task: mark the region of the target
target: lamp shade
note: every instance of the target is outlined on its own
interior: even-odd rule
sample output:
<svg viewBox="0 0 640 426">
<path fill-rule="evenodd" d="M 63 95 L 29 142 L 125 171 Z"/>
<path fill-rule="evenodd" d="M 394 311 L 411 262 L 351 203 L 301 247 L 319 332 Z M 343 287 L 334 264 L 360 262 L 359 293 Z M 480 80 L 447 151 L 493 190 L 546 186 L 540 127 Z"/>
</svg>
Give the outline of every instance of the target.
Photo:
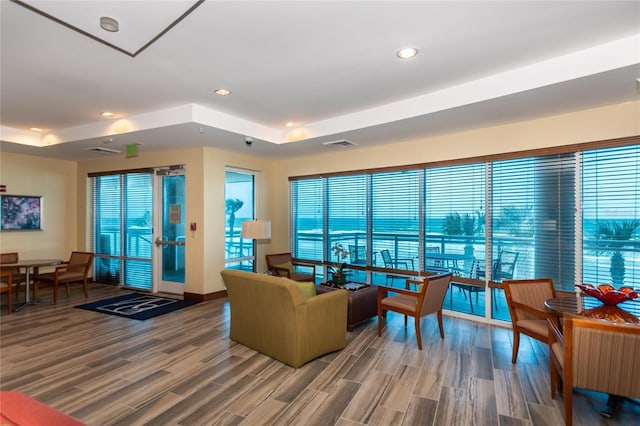
<svg viewBox="0 0 640 426">
<path fill-rule="evenodd" d="M 255 239 L 267 239 L 271 238 L 271 222 L 268 220 L 247 220 L 242 223 L 242 238 Z"/>
</svg>

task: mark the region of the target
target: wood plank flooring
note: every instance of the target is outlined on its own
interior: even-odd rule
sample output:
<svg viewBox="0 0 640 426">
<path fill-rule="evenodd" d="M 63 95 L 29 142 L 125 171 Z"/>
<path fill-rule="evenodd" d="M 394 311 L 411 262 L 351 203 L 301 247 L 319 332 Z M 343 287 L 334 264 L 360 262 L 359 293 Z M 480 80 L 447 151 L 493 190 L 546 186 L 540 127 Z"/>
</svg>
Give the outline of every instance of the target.
<svg viewBox="0 0 640 426">
<path fill-rule="evenodd" d="M 562 397 L 551 400 L 548 375 L 548 347 L 523 335 L 517 366 L 511 364 L 511 330 L 445 316 L 445 340 L 440 339 L 434 315 L 422 320 L 424 350 L 418 351 L 412 326 L 404 329 L 402 317 L 391 312 L 382 337 L 377 338 L 375 318 L 348 333 L 348 347 L 294 369 L 228 339 L 229 304 L 226 299 L 206 302 L 143 322 L 72 308 L 85 300 L 80 289 L 74 288 L 68 298 L 62 290 L 58 306 L 52 306 L 50 289 L 41 290 L 41 302 L 7 316 L 4 306 L 0 320 L 0 389 L 21 391 L 90 425 L 462 425 L 563 425 Z M 606 395 L 576 390 L 574 398 L 574 425 L 640 425 L 640 406 L 631 400 L 623 403 L 612 421 L 598 416 Z M 110 286 L 91 284 L 89 302 L 126 292 Z"/>
</svg>

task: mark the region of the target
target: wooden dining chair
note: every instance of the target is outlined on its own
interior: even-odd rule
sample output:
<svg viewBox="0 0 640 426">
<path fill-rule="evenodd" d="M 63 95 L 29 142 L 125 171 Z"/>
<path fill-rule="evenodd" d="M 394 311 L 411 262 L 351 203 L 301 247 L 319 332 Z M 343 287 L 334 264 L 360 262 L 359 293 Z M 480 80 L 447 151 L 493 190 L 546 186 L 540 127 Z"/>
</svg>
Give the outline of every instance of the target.
<svg viewBox="0 0 640 426">
<path fill-rule="evenodd" d="M 12 291 L 12 273 L 9 271 L 1 271 L 0 274 L 1 281 L 0 282 L 0 293 L 7 293 L 7 308 L 8 314 L 11 314 L 13 310 Z"/>
<path fill-rule="evenodd" d="M 383 317 L 386 317 L 386 311 L 393 311 L 404 315 L 405 327 L 407 326 L 407 316 L 414 317 L 416 338 L 419 350 L 422 350 L 420 323 L 421 318 L 432 313 L 436 313 L 441 337 L 444 338 L 444 332 L 442 318 L 442 306 L 452 277 L 451 273 L 428 276 L 423 280 L 406 279 L 405 288 L 378 286 L 377 304 L 378 314 L 378 336 L 381 336 L 382 323 Z M 397 294 L 392 296 L 387 296 L 387 292 L 392 292 Z M 415 286 L 417 290 L 412 290 L 410 286 Z"/>
<path fill-rule="evenodd" d="M 12 284 L 15 288 L 14 292 L 15 298 L 19 298 L 21 284 L 26 283 L 26 274 L 18 267 L 2 267 L 2 272 L 11 272 Z M 5 253 L 0 253 L 0 265 L 7 264 L 13 264 L 19 262 L 19 253 L 15 252 L 9 252 Z M 0 282 L 6 282 L 7 278 L 2 277 L 4 278 L 0 278 Z"/>
<path fill-rule="evenodd" d="M 512 322 L 513 336 L 513 342 L 512 363 L 516 363 L 518 354 L 521 332 L 533 338 L 546 343 L 548 342 L 548 331 L 547 320 L 556 318 L 550 314 L 544 309 L 544 301 L 555 297 L 555 290 L 553 284 L 553 280 L 548 278 L 542 278 L 540 279 L 516 280 L 504 280 L 502 283 Z"/>
<path fill-rule="evenodd" d="M 38 275 L 34 285 L 34 293 L 37 294 L 37 286 L 41 283 L 49 283 L 53 285 L 53 303 L 57 304 L 58 289 L 59 285 L 64 284 L 68 296 L 69 294 L 68 284 L 73 283 L 82 283 L 85 297 L 88 297 L 88 289 L 87 285 L 89 277 L 89 273 L 95 253 L 90 252 L 85 252 L 73 251 L 69 260 L 56 267 L 55 271 Z"/>
<path fill-rule="evenodd" d="M 295 281 L 306 282 L 315 282 L 316 272 L 314 264 L 298 261 L 293 258 L 291 253 L 281 253 L 277 254 L 269 254 L 265 255 L 265 258 L 268 271 L 274 276 L 283 276 L 291 279 Z"/>
<path fill-rule="evenodd" d="M 556 391 L 561 380 L 565 411 L 565 424 L 571 426 L 573 419 L 572 399 L 574 387 L 596 391 L 629 398 L 640 398 L 640 335 L 640 326 L 586 318 L 565 314 L 561 333 L 555 321 L 548 321 L 549 339 L 551 396 L 555 399 Z"/>
</svg>

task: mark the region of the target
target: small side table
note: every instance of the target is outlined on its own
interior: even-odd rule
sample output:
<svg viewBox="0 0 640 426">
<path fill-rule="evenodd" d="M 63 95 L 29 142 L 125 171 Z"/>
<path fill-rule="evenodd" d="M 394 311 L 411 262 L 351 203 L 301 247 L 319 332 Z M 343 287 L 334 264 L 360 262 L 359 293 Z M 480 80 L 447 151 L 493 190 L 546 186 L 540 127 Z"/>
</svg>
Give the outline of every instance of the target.
<svg viewBox="0 0 640 426">
<path fill-rule="evenodd" d="M 356 325 L 370 318 L 377 316 L 377 286 L 373 285 L 367 285 L 369 286 L 356 290 L 348 291 L 347 330 L 352 331 Z M 336 290 L 336 288 L 320 284 L 321 285 L 316 286 L 316 293 L 321 294 Z"/>
</svg>

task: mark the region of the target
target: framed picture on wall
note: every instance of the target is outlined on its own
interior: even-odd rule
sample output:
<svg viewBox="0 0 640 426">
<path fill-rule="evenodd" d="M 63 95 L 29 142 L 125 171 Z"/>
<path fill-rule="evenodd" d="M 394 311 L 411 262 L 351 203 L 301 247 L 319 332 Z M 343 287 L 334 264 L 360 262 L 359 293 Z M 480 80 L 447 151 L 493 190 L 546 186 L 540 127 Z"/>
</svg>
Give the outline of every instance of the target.
<svg viewBox="0 0 640 426">
<path fill-rule="evenodd" d="M 42 208 L 42 196 L 10 195 L 3 195 L 0 195 L 0 207 L 1 213 L 0 230 L 4 231 L 15 230 L 41 230 Z"/>
</svg>

